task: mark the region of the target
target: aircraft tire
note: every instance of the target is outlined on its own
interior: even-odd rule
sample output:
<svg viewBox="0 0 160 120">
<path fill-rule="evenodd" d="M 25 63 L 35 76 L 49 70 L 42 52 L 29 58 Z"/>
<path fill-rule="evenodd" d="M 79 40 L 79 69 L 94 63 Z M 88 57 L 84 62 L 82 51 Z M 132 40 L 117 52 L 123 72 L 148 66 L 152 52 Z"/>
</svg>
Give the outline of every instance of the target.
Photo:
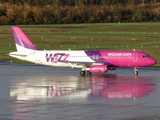
<svg viewBox="0 0 160 120">
<path fill-rule="evenodd" d="M 93 74 L 89 71 L 87 71 L 87 75 L 90 76 Z"/>
<path fill-rule="evenodd" d="M 83 76 L 85 76 L 85 71 L 80 71 L 80 75 Z"/>
<path fill-rule="evenodd" d="M 138 75 L 138 71 L 133 72 L 136 74 L 134 75 Z"/>
</svg>

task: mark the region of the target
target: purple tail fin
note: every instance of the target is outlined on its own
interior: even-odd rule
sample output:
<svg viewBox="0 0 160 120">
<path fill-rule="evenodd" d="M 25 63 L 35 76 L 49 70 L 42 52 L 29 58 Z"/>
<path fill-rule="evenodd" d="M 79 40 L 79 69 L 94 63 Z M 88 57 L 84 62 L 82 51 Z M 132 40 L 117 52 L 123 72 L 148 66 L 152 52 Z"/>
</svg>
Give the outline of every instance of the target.
<svg viewBox="0 0 160 120">
<path fill-rule="evenodd" d="M 36 48 L 36 47 L 24 33 L 19 27 L 12 27 L 12 30 L 15 42 L 17 50 L 18 51 L 25 51 L 36 50 L 40 50 Z"/>
</svg>

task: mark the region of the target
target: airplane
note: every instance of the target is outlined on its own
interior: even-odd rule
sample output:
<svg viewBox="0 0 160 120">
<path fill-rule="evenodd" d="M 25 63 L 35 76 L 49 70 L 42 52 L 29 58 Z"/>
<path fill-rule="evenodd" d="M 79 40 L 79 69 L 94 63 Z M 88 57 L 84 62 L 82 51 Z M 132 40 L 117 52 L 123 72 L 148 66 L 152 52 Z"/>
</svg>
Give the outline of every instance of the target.
<svg viewBox="0 0 160 120">
<path fill-rule="evenodd" d="M 93 73 L 107 73 L 108 70 L 116 70 L 117 67 L 133 67 L 134 69 L 134 74 L 138 76 L 138 67 L 143 67 L 150 66 L 156 64 L 157 61 L 148 54 L 144 52 L 138 51 L 132 50 L 134 51 L 110 50 L 39 50 L 31 41 L 27 36 L 21 29 L 20 27 L 12 27 L 11 26 L 17 51 L 15 52 L 10 52 L 9 55 L 16 58 L 23 60 L 29 61 L 34 63 L 39 64 L 51 66 L 62 67 L 81 68 L 83 69 L 79 72 L 81 76 L 90 75 Z"/>
</svg>

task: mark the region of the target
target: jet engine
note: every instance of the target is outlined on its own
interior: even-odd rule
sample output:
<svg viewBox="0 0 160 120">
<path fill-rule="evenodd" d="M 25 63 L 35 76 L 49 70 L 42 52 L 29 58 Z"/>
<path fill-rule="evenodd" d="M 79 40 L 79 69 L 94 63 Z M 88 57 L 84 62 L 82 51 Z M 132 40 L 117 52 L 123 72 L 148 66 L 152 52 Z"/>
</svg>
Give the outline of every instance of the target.
<svg viewBox="0 0 160 120">
<path fill-rule="evenodd" d="M 93 73 L 106 73 L 107 71 L 107 66 L 105 65 L 94 65 L 89 67 L 89 71 Z"/>
<path fill-rule="evenodd" d="M 116 70 L 116 67 L 107 67 L 108 70 Z"/>
</svg>

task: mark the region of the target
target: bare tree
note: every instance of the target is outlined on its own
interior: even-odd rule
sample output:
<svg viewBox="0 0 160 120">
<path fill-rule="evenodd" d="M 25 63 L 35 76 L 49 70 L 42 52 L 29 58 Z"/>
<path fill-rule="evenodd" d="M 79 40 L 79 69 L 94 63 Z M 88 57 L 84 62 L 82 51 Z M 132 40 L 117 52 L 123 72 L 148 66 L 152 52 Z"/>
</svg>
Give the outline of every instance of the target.
<svg viewBox="0 0 160 120">
<path fill-rule="evenodd" d="M 145 3 L 145 0 L 141 0 L 141 3 Z"/>
<path fill-rule="evenodd" d="M 87 7 L 87 0 L 85 0 L 86 5 Z"/>
<path fill-rule="evenodd" d="M 75 0 L 75 6 L 77 6 L 77 0 Z"/>
</svg>

